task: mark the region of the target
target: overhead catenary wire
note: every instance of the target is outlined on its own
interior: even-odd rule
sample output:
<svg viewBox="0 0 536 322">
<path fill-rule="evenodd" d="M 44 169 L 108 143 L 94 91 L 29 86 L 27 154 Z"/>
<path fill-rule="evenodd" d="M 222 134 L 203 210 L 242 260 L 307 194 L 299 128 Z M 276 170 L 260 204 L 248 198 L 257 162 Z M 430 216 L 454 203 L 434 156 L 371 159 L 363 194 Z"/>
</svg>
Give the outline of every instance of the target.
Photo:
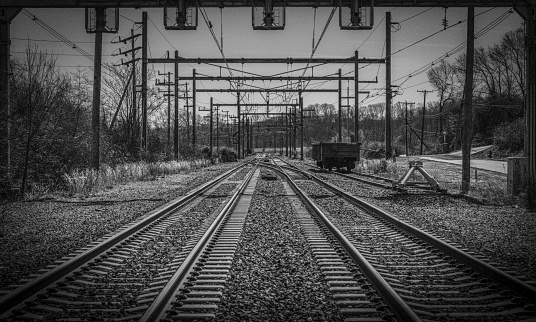
<svg viewBox="0 0 536 322">
<path fill-rule="evenodd" d="M 395 82 L 405 79 L 399 86 L 401 86 L 405 83 L 410 79 L 421 74 L 426 72 L 430 69 L 437 63 L 444 59 L 449 57 L 459 52 L 465 48 L 467 43 L 468 42 L 464 41 L 430 63 L 427 64 L 410 73 L 393 80 Z M 475 34 L 475 39 L 482 36 L 497 26 L 505 20 L 513 13 L 512 9 L 509 9 L 476 33 Z M 426 39 L 430 38 L 430 35 L 424 38 L 391 54 L 391 56 L 411 47 L 421 42 Z M 496 8 L 490 8 L 474 16 L 479 16 L 484 14 Z M 442 29 L 438 32 L 433 33 L 432 35 L 435 35 L 456 25 L 451 25 L 445 29 Z M 462 20 L 456 24 L 462 23 L 467 20 Z M 370 98 L 377 96 L 374 94 L 369 96 Z"/>
<path fill-rule="evenodd" d="M 76 45 L 76 44 L 65 37 L 48 25 L 43 21 L 26 9 L 23 9 L 22 12 L 33 21 L 62 42 L 66 44 L 70 47 L 78 52 L 83 56 L 92 61 L 95 59 L 92 55 Z"/>
</svg>

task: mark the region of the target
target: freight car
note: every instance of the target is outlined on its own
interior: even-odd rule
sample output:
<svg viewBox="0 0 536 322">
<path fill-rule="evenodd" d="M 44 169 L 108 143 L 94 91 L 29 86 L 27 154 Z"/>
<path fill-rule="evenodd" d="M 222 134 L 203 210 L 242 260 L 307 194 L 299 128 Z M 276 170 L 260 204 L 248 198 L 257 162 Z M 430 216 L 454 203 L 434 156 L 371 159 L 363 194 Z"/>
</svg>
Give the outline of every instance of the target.
<svg viewBox="0 0 536 322">
<path fill-rule="evenodd" d="M 339 171 L 341 167 L 346 167 L 349 173 L 355 166 L 355 162 L 359 161 L 360 155 L 360 147 L 361 143 L 344 143 L 340 142 L 334 143 L 325 143 L 321 142 L 321 143 L 312 144 L 312 156 L 315 161 L 317 166 L 331 170 L 335 166 Z"/>
</svg>

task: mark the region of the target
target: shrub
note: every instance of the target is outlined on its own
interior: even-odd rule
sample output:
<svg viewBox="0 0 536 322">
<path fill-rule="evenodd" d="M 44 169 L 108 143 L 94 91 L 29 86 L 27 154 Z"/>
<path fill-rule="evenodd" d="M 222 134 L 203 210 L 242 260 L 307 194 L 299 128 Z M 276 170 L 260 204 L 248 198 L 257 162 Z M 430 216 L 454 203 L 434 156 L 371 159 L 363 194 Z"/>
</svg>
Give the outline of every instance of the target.
<svg viewBox="0 0 536 322">
<path fill-rule="evenodd" d="M 524 146 L 524 133 L 525 125 L 524 118 L 519 118 L 511 122 L 505 122 L 496 127 L 493 132 L 493 143 L 498 149 L 500 154 L 510 155 L 514 155 L 518 153 L 523 150 Z"/>
<path fill-rule="evenodd" d="M 221 161 L 224 162 L 233 162 L 237 161 L 237 154 L 235 150 L 228 148 L 222 148 L 221 150 L 220 148 Z"/>
</svg>

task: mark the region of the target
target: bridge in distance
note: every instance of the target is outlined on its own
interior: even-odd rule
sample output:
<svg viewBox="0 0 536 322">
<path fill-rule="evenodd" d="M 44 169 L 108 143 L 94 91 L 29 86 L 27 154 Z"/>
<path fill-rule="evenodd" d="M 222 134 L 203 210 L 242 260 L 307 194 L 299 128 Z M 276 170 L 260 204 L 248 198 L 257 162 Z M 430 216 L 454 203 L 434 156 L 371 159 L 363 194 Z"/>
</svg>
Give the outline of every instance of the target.
<svg viewBox="0 0 536 322">
<path fill-rule="evenodd" d="M 503 7 L 511 7 L 525 20 L 526 34 L 525 42 L 526 52 L 526 92 L 525 113 L 527 120 L 525 140 L 525 155 L 528 159 L 528 166 L 529 182 L 536 183 L 536 0 L 442 0 L 341 0 L 337 1 L 315 0 L 288 0 L 284 1 L 272 0 L 257 1 L 247 0 L 240 1 L 230 0 L 203 0 L 202 7 L 239 7 L 266 6 L 270 7 L 283 5 L 287 7 L 331 7 L 338 6 L 347 8 L 366 7 Z M 0 0 L 0 111 L 8 111 L 9 86 L 8 82 L 9 68 L 9 53 L 10 33 L 9 26 L 14 17 L 24 8 L 149 8 L 170 7 L 180 5 L 186 7 L 194 7 L 198 5 L 198 1 L 186 0 L 173 1 L 157 0 L 33 0 Z M 6 140 L 7 134 L 5 129 L 0 129 L 0 163 L 5 164 L 9 162 L 7 154 Z M 1 115 L 4 120 L 7 115 Z"/>
</svg>

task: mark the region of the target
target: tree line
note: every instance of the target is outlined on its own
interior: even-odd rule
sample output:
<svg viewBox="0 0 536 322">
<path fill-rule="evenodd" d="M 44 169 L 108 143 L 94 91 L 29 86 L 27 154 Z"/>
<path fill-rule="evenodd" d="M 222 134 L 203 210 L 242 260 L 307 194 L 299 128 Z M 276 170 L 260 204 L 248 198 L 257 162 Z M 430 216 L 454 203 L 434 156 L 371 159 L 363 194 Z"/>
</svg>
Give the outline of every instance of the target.
<svg viewBox="0 0 536 322">
<path fill-rule="evenodd" d="M 524 32 L 521 28 L 505 34 L 499 43 L 487 48 L 476 48 L 475 54 L 473 100 L 474 109 L 473 118 L 473 146 L 495 145 L 493 152 L 495 157 L 501 157 L 517 155 L 523 152 L 525 122 L 524 117 L 525 85 Z M 424 154 L 441 153 L 457 150 L 461 148 L 463 89 L 465 78 L 465 53 L 451 61 L 443 60 L 431 67 L 427 73 L 429 82 L 433 87 L 437 100 L 430 93 L 423 113 L 424 102 L 395 102 L 391 108 L 392 120 L 392 142 L 395 155 L 406 154 L 406 141 L 408 145 L 408 153 L 412 155 L 420 153 L 421 135 L 424 114 Z M 359 138 L 365 149 L 385 151 L 385 102 L 359 106 Z M 315 109 L 305 120 L 305 139 L 311 142 L 329 141 L 336 139 L 338 132 L 338 112 L 333 104 L 313 104 L 306 109 Z M 343 137 L 354 138 L 355 106 L 343 111 L 342 122 Z"/>
</svg>

